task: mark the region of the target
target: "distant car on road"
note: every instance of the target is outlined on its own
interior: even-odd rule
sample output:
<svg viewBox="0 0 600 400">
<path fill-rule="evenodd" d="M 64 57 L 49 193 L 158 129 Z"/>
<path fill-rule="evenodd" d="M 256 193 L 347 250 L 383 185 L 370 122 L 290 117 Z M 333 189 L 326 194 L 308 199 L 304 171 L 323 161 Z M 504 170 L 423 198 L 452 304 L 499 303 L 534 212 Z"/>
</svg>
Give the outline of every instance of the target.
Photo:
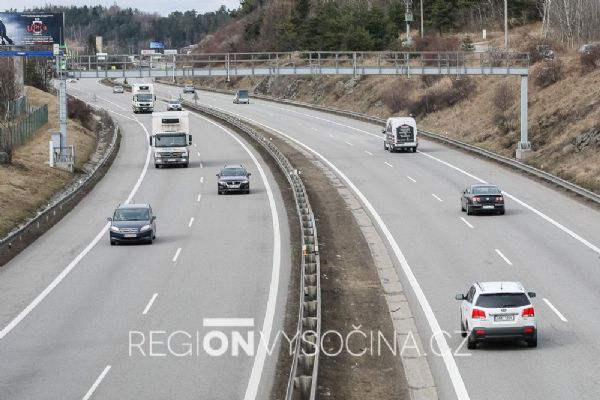
<svg viewBox="0 0 600 400">
<path fill-rule="evenodd" d="M 182 111 L 182 106 L 180 100 L 176 99 L 172 99 L 168 101 L 167 106 L 167 111 Z"/>
<path fill-rule="evenodd" d="M 127 204 L 125 205 L 120 205 L 114 212 L 113 216 L 107 220 L 111 222 L 109 232 L 110 242 L 111 246 L 119 243 L 136 242 L 146 242 L 151 244 L 156 237 L 156 218 L 150 205 L 148 204 Z"/>
<path fill-rule="evenodd" d="M 220 195 L 229 192 L 241 192 L 246 194 L 250 194 L 250 183 L 249 178 L 251 175 L 242 165 L 238 164 L 234 165 L 225 165 L 223 169 L 217 175 L 218 194 Z"/>
<path fill-rule="evenodd" d="M 505 206 L 504 197 L 498 186 L 489 184 L 476 184 L 468 187 L 463 191 L 461 199 L 461 211 L 466 211 L 468 216 L 478 212 L 493 212 L 501 215 L 505 214 Z"/>
<path fill-rule="evenodd" d="M 249 104 L 249 97 L 248 90 L 237 90 L 234 96 L 233 103 L 237 104 L 242 103 Z"/>
<path fill-rule="evenodd" d="M 461 301 L 460 310 L 461 318 L 460 323 L 462 336 L 467 338 L 467 349 L 475 349 L 480 342 L 500 340 L 524 340 L 529 347 L 537 347 L 537 327 L 534 308 L 530 300 L 537 295 L 533 292 L 526 292 L 521 283 L 517 282 L 477 282 L 472 285 L 467 293 L 455 295 L 455 299 Z"/>
<path fill-rule="evenodd" d="M 185 85 L 183 89 L 183 93 L 195 93 L 195 89 L 193 85 Z"/>
<path fill-rule="evenodd" d="M 117 86 L 113 86 L 113 93 L 124 93 L 124 89 L 123 86 L 119 85 L 115 85 Z"/>
<path fill-rule="evenodd" d="M 74 78 L 71 78 L 66 81 L 69 83 L 75 83 L 78 81 Z"/>
</svg>

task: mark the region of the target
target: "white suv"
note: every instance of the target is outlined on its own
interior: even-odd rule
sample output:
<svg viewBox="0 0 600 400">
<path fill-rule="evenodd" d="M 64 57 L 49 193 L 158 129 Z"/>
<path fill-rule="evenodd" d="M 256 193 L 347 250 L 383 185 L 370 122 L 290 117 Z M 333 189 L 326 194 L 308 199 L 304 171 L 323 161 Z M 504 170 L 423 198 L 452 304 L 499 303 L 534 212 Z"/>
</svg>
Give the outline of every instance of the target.
<svg viewBox="0 0 600 400">
<path fill-rule="evenodd" d="M 525 340 L 529 347 L 537 347 L 537 328 L 534 308 L 530 300 L 537 295 L 532 292 L 526 292 L 520 282 L 479 282 L 473 284 L 466 295 L 460 294 L 456 295 L 456 300 L 461 300 L 461 330 L 463 338 L 468 335 L 467 345 L 468 349 L 475 349 L 479 342 L 502 339 L 519 340 Z"/>
</svg>

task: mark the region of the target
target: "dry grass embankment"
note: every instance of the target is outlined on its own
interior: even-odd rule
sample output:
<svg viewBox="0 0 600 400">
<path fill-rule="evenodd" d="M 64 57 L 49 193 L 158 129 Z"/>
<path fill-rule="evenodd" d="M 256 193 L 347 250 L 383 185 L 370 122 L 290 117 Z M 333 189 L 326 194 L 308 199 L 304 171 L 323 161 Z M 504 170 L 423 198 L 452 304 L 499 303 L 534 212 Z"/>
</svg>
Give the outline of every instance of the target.
<svg viewBox="0 0 600 400">
<path fill-rule="evenodd" d="M 73 178 L 73 174 L 66 171 L 48 167 L 48 143 L 50 139 L 48 131 L 58 131 L 58 106 L 56 96 L 28 86 L 26 92 L 32 105 L 48 104 L 49 114 L 49 122 L 38 130 L 34 136 L 25 144 L 15 149 L 12 165 L 0 165 L 0 238 L 5 235 L 28 218 L 34 215 L 36 211 L 43 206 Z M 88 160 L 96 145 L 96 133 L 80 126 L 79 122 L 69 120 L 68 124 L 69 138 L 69 143 L 75 146 L 77 170 Z"/>
</svg>

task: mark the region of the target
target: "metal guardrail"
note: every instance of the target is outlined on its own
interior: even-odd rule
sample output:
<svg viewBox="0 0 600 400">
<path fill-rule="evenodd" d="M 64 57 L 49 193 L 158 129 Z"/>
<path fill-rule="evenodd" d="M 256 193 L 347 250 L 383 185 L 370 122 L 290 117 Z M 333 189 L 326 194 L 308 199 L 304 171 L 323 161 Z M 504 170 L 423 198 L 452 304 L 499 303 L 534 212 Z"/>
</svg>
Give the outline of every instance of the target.
<svg viewBox="0 0 600 400">
<path fill-rule="evenodd" d="M 8 235 L 0 239 L 0 251 L 7 247 L 10 250 L 15 242 L 22 241 L 24 236 L 30 234 L 39 234 L 44 232 L 45 225 L 59 213 L 62 212 L 64 206 L 73 198 L 80 193 L 81 190 L 87 187 L 90 181 L 95 178 L 98 172 L 107 162 L 113 154 L 116 148 L 117 141 L 120 131 L 119 126 L 115 124 L 115 128 L 112 140 L 110 144 L 109 149 L 104 155 L 100 161 L 88 175 L 84 179 L 80 180 L 63 194 L 60 198 L 56 199 L 23 224 L 9 233 Z M 12 258 L 16 253 L 7 258 Z"/>
<path fill-rule="evenodd" d="M 204 114 L 225 122 L 245 133 L 262 146 L 273 158 L 277 163 L 292 187 L 299 219 L 301 223 L 301 243 L 302 249 L 300 287 L 299 312 L 294 353 L 285 400 L 314 400 L 316 395 L 318 370 L 319 342 L 321 330 L 321 300 L 320 277 L 320 259 L 316 223 L 304 184 L 299 173 L 280 150 L 268 139 L 241 119 L 220 111 L 188 101 L 181 102 L 188 108 L 199 111 Z"/>
</svg>

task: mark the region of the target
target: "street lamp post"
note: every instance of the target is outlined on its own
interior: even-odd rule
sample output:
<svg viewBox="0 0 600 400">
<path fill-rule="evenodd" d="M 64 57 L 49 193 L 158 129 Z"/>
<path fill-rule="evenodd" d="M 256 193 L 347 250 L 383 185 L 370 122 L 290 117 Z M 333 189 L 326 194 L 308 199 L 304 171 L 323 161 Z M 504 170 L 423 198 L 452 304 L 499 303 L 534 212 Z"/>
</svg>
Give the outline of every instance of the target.
<svg viewBox="0 0 600 400">
<path fill-rule="evenodd" d="M 423 7 L 423 0 L 420 0 L 420 10 L 421 28 L 420 30 L 421 36 L 422 39 L 424 36 L 424 24 Z"/>
<path fill-rule="evenodd" d="M 508 50 L 508 20 L 507 15 L 508 9 L 507 4 L 507 0 L 504 0 L 504 25 L 505 35 L 504 41 L 505 49 Z"/>
</svg>

